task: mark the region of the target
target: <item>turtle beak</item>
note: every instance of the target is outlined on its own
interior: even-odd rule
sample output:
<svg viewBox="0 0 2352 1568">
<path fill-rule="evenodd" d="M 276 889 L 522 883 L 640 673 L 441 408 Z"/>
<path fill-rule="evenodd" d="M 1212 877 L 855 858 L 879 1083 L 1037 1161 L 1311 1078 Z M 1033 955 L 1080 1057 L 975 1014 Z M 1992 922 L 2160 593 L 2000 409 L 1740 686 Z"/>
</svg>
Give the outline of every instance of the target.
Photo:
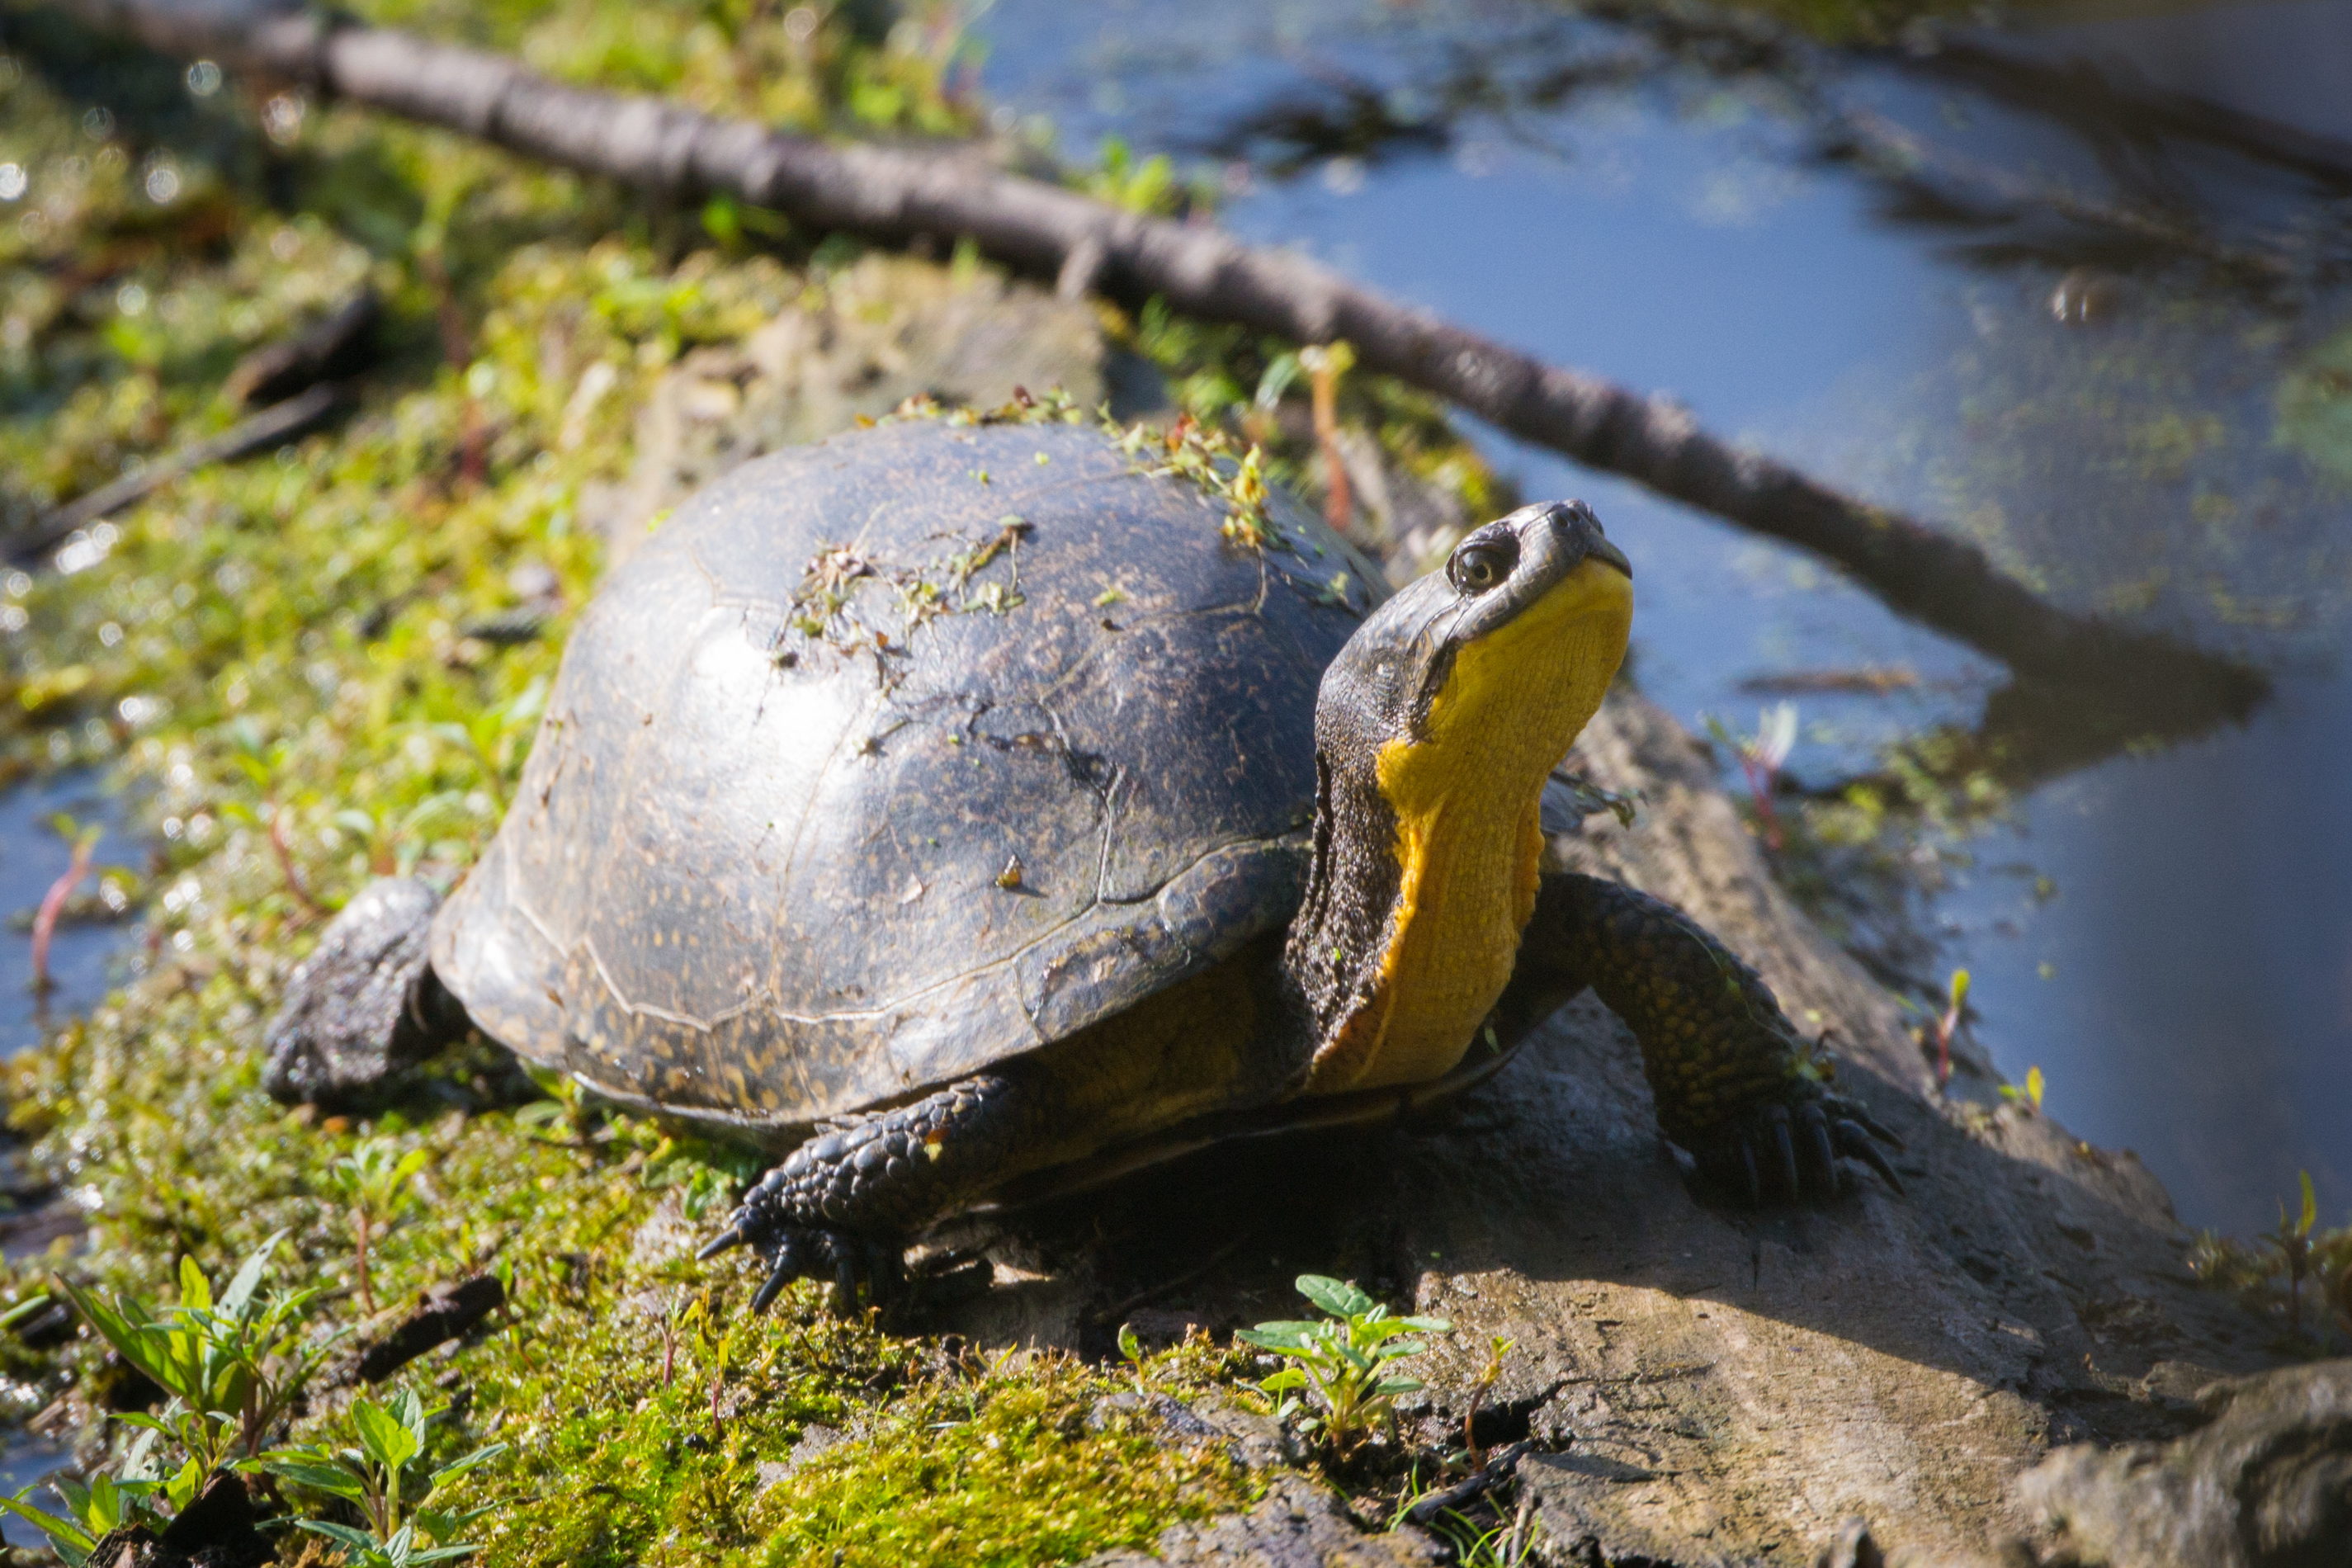
<svg viewBox="0 0 2352 1568">
<path fill-rule="evenodd" d="M 1594 540 L 1586 552 L 1587 559 L 1600 562 L 1612 568 L 1630 580 L 1633 574 L 1630 561 L 1620 548 L 1602 536 Z"/>
</svg>

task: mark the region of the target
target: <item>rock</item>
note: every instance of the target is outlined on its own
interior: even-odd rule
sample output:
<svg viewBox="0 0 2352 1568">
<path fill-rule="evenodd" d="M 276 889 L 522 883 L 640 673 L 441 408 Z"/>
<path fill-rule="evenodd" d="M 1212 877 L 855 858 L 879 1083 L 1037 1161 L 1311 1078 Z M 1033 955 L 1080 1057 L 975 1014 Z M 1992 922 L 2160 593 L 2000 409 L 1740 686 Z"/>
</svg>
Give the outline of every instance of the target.
<svg viewBox="0 0 2352 1568">
<path fill-rule="evenodd" d="M 1106 1396 L 1097 1401 L 1087 1418 L 1088 1429 L 1099 1431 L 1123 1419 L 1136 1421 L 1159 1445 L 1171 1448 L 1219 1445 L 1234 1463 L 1249 1469 L 1268 1469 L 1298 1458 L 1278 1422 L 1226 1402 L 1195 1407 L 1163 1393 L 1138 1391 Z"/>
<path fill-rule="evenodd" d="M 1059 386 L 1088 410 L 1105 398 L 1105 350 L 1092 309 L 984 270 L 968 274 L 911 258 L 872 254 L 737 344 L 690 352 L 657 384 L 638 417 L 635 465 L 621 494 L 610 500 L 599 520 L 609 542 L 608 565 L 624 557 L 657 515 L 740 462 L 783 447 L 818 440 L 893 410 L 910 395 L 930 395 L 950 405 L 995 406 L 1010 399 L 1017 386 L 1039 393 Z"/>
<path fill-rule="evenodd" d="M 2085 1568 L 2342 1568 L 2352 1562 L 2352 1359 L 2339 1359 L 2211 1385 L 2200 1400 L 2214 1417 L 2206 1427 L 2169 1443 L 2130 1443 L 2105 1449 L 2079 1445 L 2056 1451 L 2020 1479 L 2017 1495 L 2052 1538 L 2051 1562 Z"/>
<path fill-rule="evenodd" d="M 415 878 L 383 878 L 369 883 L 330 921 L 319 942 L 289 980 L 286 1004 L 266 1030 L 264 1086 L 275 1099 L 341 1109 L 362 1104 L 439 1041 L 411 1007 L 415 986 L 426 967 L 430 921 L 441 900 L 437 891 Z"/>
<path fill-rule="evenodd" d="M 257 1568 L 274 1557 L 274 1544 L 257 1531 L 250 1496 L 242 1479 L 230 1472 L 215 1474 L 195 1499 L 158 1534 L 136 1526 L 117 1530 L 101 1538 L 87 1560 L 89 1568 Z"/>
<path fill-rule="evenodd" d="M 1156 1564 L 1214 1564 L 1240 1568 L 1435 1568 L 1452 1559 L 1433 1536 L 1409 1525 L 1383 1534 L 1365 1531 L 1349 1517 L 1338 1496 L 1295 1473 L 1282 1475 L 1264 1500 L 1246 1513 L 1171 1527 L 1158 1540 L 1154 1552 L 1104 1552 L 1087 1560 L 1082 1568 L 1150 1568 Z"/>
<path fill-rule="evenodd" d="M 1857 1517 L 1845 1520 L 1836 1535 L 1816 1558 L 1815 1568 L 1885 1568 L 1885 1560 L 1870 1533 L 1866 1521 Z"/>
</svg>

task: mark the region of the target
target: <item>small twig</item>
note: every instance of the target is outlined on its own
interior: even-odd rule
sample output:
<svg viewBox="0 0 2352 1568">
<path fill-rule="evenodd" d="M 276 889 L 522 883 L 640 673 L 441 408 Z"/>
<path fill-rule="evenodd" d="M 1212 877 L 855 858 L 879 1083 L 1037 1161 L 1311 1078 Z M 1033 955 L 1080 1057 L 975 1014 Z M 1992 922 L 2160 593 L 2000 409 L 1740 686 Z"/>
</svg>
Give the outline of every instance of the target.
<svg viewBox="0 0 2352 1568">
<path fill-rule="evenodd" d="M 1301 349 L 1298 358 L 1310 375 L 1313 429 L 1325 463 L 1327 477 L 1326 521 L 1335 532 L 1347 536 L 1353 510 L 1350 488 L 1338 438 L 1337 387 L 1340 377 L 1355 363 L 1352 350 L 1345 342 Z"/>
<path fill-rule="evenodd" d="M 87 876 L 100 833 L 95 828 L 78 837 L 68 869 L 52 883 L 39 906 L 32 930 L 31 947 L 32 989 L 43 996 L 55 988 L 47 971 L 48 953 L 57 922 L 74 888 Z"/>
<path fill-rule="evenodd" d="M 370 1281 L 369 1257 L 370 1225 L 368 1212 L 363 1205 L 356 1205 L 351 1211 L 355 1235 L 355 1279 L 356 1289 L 365 1312 L 373 1318 L 376 1310 Z"/>
<path fill-rule="evenodd" d="M 312 916 L 322 917 L 328 913 L 310 892 L 294 859 L 292 849 L 284 827 L 285 808 L 274 802 L 269 805 L 270 816 L 268 839 L 289 889 L 299 903 Z"/>
<path fill-rule="evenodd" d="M 326 383 L 275 405 L 215 435 L 171 452 L 132 473 L 94 489 L 48 512 L 0 544 L 0 552 L 12 562 L 24 563 L 67 539 L 76 531 L 133 504 L 194 470 L 215 463 L 236 460 L 303 434 L 329 417 L 345 396 L 341 384 Z"/>
<path fill-rule="evenodd" d="M 1535 1445 L 1532 1439 L 1523 1439 L 1494 1451 L 1486 1464 L 1458 1483 L 1422 1498 L 1407 1510 L 1406 1519 L 1415 1524 L 1427 1524 L 1443 1512 L 1466 1505 L 1511 1475 L 1519 1458 Z"/>
</svg>

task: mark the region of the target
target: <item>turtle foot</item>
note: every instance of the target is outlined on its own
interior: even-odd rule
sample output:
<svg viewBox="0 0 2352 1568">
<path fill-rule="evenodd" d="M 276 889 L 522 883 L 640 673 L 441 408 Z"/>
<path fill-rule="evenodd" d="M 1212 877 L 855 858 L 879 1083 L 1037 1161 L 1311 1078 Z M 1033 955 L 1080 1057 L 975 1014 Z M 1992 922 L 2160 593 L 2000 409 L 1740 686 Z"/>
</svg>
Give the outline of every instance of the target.
<svg viewBox="0 0 2352 1568">
<path fill-rule="evenodd" d="M 1792 1103 L 1773 1102 L 1761 1107 L 1709 1149 L 1696 1152 L 1700 1170 L 1717 1186 L 1757 1208 L 1769 1200 L 1796 1203 L 1833 1201 L 1846 1191 L 1853 1178 L 1840 1161 L 1850 1157 L 1874 1170 L 1898 1196 L 1905 1189 L 1879 1143 L 1901 1149 L 1901 1141 L 1858 1105 L 1836 1096 L 1823 1095 Z"/>
<path fill-rule="evenodd" d="M 290 977 L 280 1011 L 267 1027 L 265 1087 L 276 1099 L 342 1110 L 365 1104 L 407 1068 L 466 1032 L 465 1013 L 433 975 L 426 954 L 431 924 L 441 900 L 436 890 L 414 878 L 385 878 L 362 889 L 327 926 L 314 950 Z"/>
<path fill-rule="evenodd" d="M 868 1304 L 887 1310 L 904 1296 L 907 1279 L 900 1245 L 834 1227 L 782 1223 L 748 1200 L 725 1230 L 697 1252 L 698 1259 L 706 1260 L 737 1247 L 750 1246 L 771 1265 L 771 1271 L 752 1297 L 752 1314 L 762 1314 L 787 1285 L 801 1278 L 830 1279 L 834 1287 L 830 1305 L 837 1314 L 855 1311 L 862 1285 Z"/>
</svg>

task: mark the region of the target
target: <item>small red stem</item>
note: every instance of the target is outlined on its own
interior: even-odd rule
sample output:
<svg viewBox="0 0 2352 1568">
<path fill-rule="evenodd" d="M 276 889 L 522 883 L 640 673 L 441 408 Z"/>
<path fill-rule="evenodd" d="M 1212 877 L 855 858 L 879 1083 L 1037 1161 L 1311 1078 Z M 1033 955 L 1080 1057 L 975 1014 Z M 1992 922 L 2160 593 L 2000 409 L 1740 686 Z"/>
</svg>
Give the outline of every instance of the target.
<svg viewBox="0 0 2352 1568">
<path fill-rule="evenodd" d="M 97 840 L 95 833 L 79 837 L 74 847 L 68 868 L 48 889 L 37 910 L 32 931 L 31 947 L 32 984 L 35 992 L 45 994 L 55 987 L 47 971 L 48 952 L 58 920 L 73 889 L 88 873 Z"/>
</svg>

